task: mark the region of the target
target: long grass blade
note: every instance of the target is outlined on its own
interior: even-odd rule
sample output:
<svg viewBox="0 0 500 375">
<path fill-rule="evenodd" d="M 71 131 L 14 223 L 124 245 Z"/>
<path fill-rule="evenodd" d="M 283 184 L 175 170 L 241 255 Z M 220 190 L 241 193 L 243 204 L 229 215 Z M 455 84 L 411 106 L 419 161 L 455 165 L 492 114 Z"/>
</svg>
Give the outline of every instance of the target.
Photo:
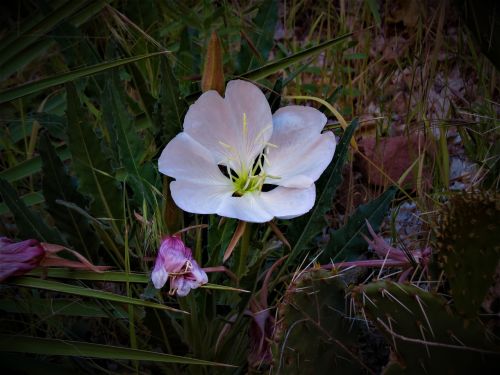
<svg viewBox="0 0 500 375">
<path fill-rule="evenodd" d="M 85 357 L 120 360 L 127 360 L 148 361 L 168 363 L 175 363 L 196 365 L 215 366 L 234 367 L 234 366 L 226 364 L 167 354 L 142 350 L 98 344 L 74 341 L 59 340 L 35 337 L 0 334 L 0 351 L 27 353 L 46 355 L 55 355 Z"/>
</svg>

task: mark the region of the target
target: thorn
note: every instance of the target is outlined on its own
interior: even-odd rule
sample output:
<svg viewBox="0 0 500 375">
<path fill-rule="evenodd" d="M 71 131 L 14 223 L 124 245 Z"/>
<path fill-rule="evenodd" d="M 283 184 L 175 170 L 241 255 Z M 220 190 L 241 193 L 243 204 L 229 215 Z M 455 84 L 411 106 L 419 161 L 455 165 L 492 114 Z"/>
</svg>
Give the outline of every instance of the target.
<svg viewBox="0 0 500 375">
<path fill-rule="evenodd" d="M 421 323 L 417 322 L 421 334 L 423 339 L 423 341 L 425 344 L 426 349 L 429 359 L 431 356 L 430 351 L 428 346 L 426 342 L 427 342 L 423 329 L 423 327 Z"/>
<path fill-rule="evenodd" d="M 382 295 L 384 291 L 389 295 L 389 297 L 399 304 L 411 314 L 413 315 L 413 312 L 400 301 L 386 289 L 383 289 L 382 291 Z"/>
<path fill-rule="evenodd" d="M 363 292 L 363 298 L 367 297 L 365 298 L 376 308 L 378 308 L 378 306 L 368 297 L 369 296 L 364 293 L 366 292 Z"/>
<path fill-rule="evenodd" d="M 431 333 L 434 338 L 435 336 L 435 335 L 433 331 L 432 327 L 428 318 L 427 314 L 426 314 L 421 302 L 420 297 L 417 295 L 415 295 L 416 300 L 419 305 L 423 315 L 424 315 L 424 317 Z"/>
<path fill-rule="evenodd" d="M 397 353 L 398 349 L 397 351 L 397 345 L 394 335 L 391 335 L 393 342 L 394 348 Z M 389 328 L 390 326 L 391 331 L 393 331 L 391 320 L 391 317 L 389 316 L 387 316 L 388 322 Z"/>
</svg>

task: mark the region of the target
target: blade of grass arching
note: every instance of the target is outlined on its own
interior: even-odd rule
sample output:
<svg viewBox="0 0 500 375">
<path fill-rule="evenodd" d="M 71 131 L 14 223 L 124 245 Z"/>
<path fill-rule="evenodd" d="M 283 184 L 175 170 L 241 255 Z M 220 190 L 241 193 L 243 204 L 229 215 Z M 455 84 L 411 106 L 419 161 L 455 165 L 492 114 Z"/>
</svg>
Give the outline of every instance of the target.
<svg viewBox="0 0 500 375">
<path fill-rule="evenodd" d="M 26 207 L 26 205 L 22 202 L 14 188 L 9 183 L 2 179 L 0 179 L 0 194 L 9 209 L 14 216 L 20 237 L 27 239 L 33 238 L 41 241 L 59 244 L 64 244 L 63 240 L 57 231 L 47 225 L 45 220 L 35 212 Z"/>
<path fill-rule="evenodd" d="M 167 53 L 168 52 L 157 52 L 106 62 L 96 64 L 91 66 L 78 69 L 68 72 L 56 75 L 43 79 L 28 83 L 0 92 L 0 103 L 2 103 L 16 99 L 54 86 L 59 85 L 84 77 L 95 74 L 100 73 L 113 68 L 141 60 Z"/>
<path fill-rule="evenodd" d="M 307 214 L 294 220 L 287 232 L 287 237 L 292 244 L 292 251 L 281 269 L 284 270 L 285 266 L 293 262 L 297 256 L 301 254 L 311 240 L 324 228 L 325 224 L 324 214 L 331 208 L 332 199 L 338 187 L 342 181 L 342 170 L 347 159 L 350 142 L 358 125 L 358 120 L 354 119 L 349 125 L 337 146 L 333 160 L 316 184 L 317 196 L 316 203 L 313 209 Z M 299 234 L 294 236 L 295 232 Z"/>
<path fill-rule="evenodd" d="M 124 319 L 128 318 L 128 314 L 124 306 L 116 303 L 112 303 L 109 308 L 103 308 L 102 303 L 98 303 L 90 301 L 80 301 L 73 299 L 60 299 L 31 298 L 28 300 L 0 299 L 0 311 L 11 313 L 28 314 L 34 314 L 45 317 L 60 316 L 89 317 L 87 318 L 113 318 Z"/>
<path fill-rule="evenodd" d="M 255 31 L 250 33 L 249 37 L 259 55 L 257 56 L 250 46 L 248 41 L 244 42 L 242 40 L 242 46 L 238 58 L 240 62 L 240 71 L 244 72 L 255 68 L 259 65 L 259 62 L 266 62 L 270 51 L 274 42 L 274 32 L 278 16 L 278 1 L 274 0 L 270 0 L 262 3 L 253 21 L 255 29 Z"/>
<path fill-rule="evenodd" d="M 171 311 L 181 313 L 188 314 L 187 312 L 170 307 L 166 305 L 120 295 L 105 291 L 57 282 L 51 280 L 47 280 L 29 277 L 18 277 L 7 280 L 7 282 L 12 285 L 24 287 L 36 288 L 79 296 L 99 299 L 113 302 L 122 303 Z"/>
<path fill-rule="evenodd" d="M 42 161 L 40 157 L 36 156 L 29 160 L 27 160 L 1 172 L 0 173 L 0 178 L 1 178 L 11 183 L 32 175 L 41 171 L 42 165 Z M 59 158 L 63 161 L 70 159 L 70 153 L 68 148 L 64 147 L 59 147 L 56 152 Z"/>
<path fill-rule="evenodd" d="M 42 194 L 39 192 L 33 192 L 22 196 L 20 198 L 23 204 L 27 207 L 42 203 L 44 202 L 44 198 Z M 0 203 L 0 215 L 3 215 L 10 211 L 9 210 L 8 206 L 4 203 Z"/>
<path fill-rule="evenodd" d="M 19 53 L 10 59 L 1 66 L 0 71 L 0 80 L 3 80 L 9 77 L 16 72 L 18 72 L 32 61 L 41 55 L 53 45 L 56 41 L 45 39 L 35 43 Z"/>
<path fill-rule="evenodd" d="M 286 68 L 307 58 L 318 54 L 326 49 L 336 46 L 352 36 L 352 33 L 348 33 L 320 44 L 306 49 L 287 57 L 273 61 L 261 67 L 242 74 L 240 77 L 252 80 L 259 80 L 277 72 L 278 71 Z"/>
<path fill-rule="evenodd" d="M 34 41 L 33 43 L 27 46 L 21 51 L 11 58 L 0 67 L 0 79 L 8 77 L 38 57 L 39 57 L 47 50 L 56 44 L 56 40 L 46 36 L 43 39 Z M 102 9 L 108 2 L 107 0 L 101 0 L 93 2 L 69 18 L 68 23 L 77 27 L 79 26 Z M 24 30 L 17 33 L 13 33 L 15 36 L 24 34 Z M 4 49 L 4 47 L 0 47 L 0 51 Z"/>
<path fill-rule="evenodd" d="M 125 348 L 107 345 L 88 343 L 84 342 L 60 340 L 16 335 L 0 334 L 0 351 L 7 352 L 15 352 L 48 355 L 54 355 L 84 357 L 118 360 L 130 360 L 185 364 L 211 366 L 235 367 L 234 366 L 226 364 L 167 354 L 143 350 Z"/>
<path fill-rule="evenodd" d="M 377 232 L 395 195 L 397 190 L 395 187 L 391 187 L 377 198 L 366 204 L 359 206 L 353 214 L 349 218 L 347 224 L 330 234 L 330 239 L 323 252 L 317 260 L 321 263 L 328 263 L 335 259 L 349 260 L 357 258 L 367 249 L 368 245 L 362 234 L 367 235 L 366 222 L 367 219 L 375 232 Z"/>
<path fill-rule="evenodd" d="M 34 270 L 27 274 L 29 276 L 36 276 L 40 277 L 45 276 L 53 278 L 58 278 L 80 280 L 102 281 L 111 282 L 124 282 L 146 284 L 150 282 L 150 275 L 147 273 L 128 273 L 117 271 L 107 271 L 99 273 L 81 270 L 74 270 L 53 268 L 42 270 Z M 238 292 L 248 292 L 247 290 L 243 289 L 208 283 L 201 286 L 201 288 L 219 290 Z"/>
<path fill-rule="evenodd" d="M 23 22 L 16 23 L 16 32 L 6 36 L 0 42 L 0 50 L 4 50 L 9 45 L 13 42 L 18 40 L 19 37 L 25 35 L 30 30 L 39 24 L 44 22 L 44 19 L 48 16 L 39 11 L 38 13 L 24 19 Z M 78 12 L 69 19 L 69 22 L 77 26 L 79 26 L 95 14 L 107 4 L 110 0 L 97 0 L 99 1 L 94 1 L 85 8 Z M 63 0 L 55 0 L 50 3 L 56 11 L 58 9 L 62 6 L 69 3 L 71 1 Z"/>
<path fill-rule="evenodd" d="M 92 128 L 91 124 L 86 123 L 86 114 L 81 107 L 78 95 L 73 84 L 66 85 L 67 94 L 68 146 L 72 156 L 72 168 L 78 178 L 80 192 L 88 194 L 94 198 L 91 207 L 92 214 L 96 217 L 109 219 L 116 236 L 121 234 L 117 221 L 123 219 L 123 208 L 118 199 L 121 195 L 121 189 L 118 187 L 110 161 L 102 147 L 101 141 Z"/>
<path fill-rule="evenodd" d="M 274 60 L 260 68 L 255 69 L 240 75 L 238 77 L 256 81 L 264 78 L 303 60 L 316 55 L 326 49 L 336 46 L 352 36 L 352 32 L 327 41 L 313 47 L 308 48 L 285 58 Z M 187 102 L 193 102 L 202 92 L 196 92 L 190 94 L 185 98 Z"/>
<path fill-rule="evenodd" d="M 27 47 L 42 37 L 60 23 L 76 12 L 80 8 L 84 5 L 82 2 L 76 1 L 68 1 L 60 7 L 54 10 L 44 17 L 39 22 L 29 29 L 26 32 L 2 47 L 2 53 L 0 56 L 0 66 L 2 66 L 13 57 Z"/>
<path fill-rule="evenodd" d="M 57 203 L 58 199 L 73 203 L 82 209 L 88 205 L 87 201 L 77 190 L 71 180 L 71 177 L 66 173 L 64 165 L 58 157 L 52 144 L 46 133 L 42 133 L 40 139 L 39 150 L 43 165 L 42 171 L 43 175 L 42 184 L 42 188 L 47 208 L 59 230 L 67 235 L 66 239 L 71 246 L 84 252 L 87 257 L 93 258 L 99 245 L 99 239 L 91 227 L 87 218 L 76 211 Z"/>
<path fill-rule="evenodd" d="M 126 282 L 147 284 L 151 277 L 145 273 L 127 273 L 119 271 L 108 271 L 97 273 L 89 271 L 79 270 L 73 270 L 61 268 L 50 268 L 45 270 L 33 270 L 27 275 L 34 276 L 41 276 L 46 275 L 47 277 L 80 280 L 104 281 L 107 282 Z"/>
</svg>

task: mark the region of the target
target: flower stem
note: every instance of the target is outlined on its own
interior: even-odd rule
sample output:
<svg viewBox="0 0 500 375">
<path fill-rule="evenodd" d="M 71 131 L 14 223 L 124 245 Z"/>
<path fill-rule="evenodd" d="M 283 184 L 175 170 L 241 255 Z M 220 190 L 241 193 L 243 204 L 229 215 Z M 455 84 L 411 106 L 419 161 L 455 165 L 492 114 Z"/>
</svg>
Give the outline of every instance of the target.
<svg viewBox="0 0 500 375">
<path fill-rule="evenodd" d="M 252 229 L 252 223 L 247 223 L 243 234 L 241 239 L 240 246 L 239 259 L 237 271 L 238 277 L 240 280 L 246 270 L 248 254 L 250 245 L 250 241 Z"/>
</svg>

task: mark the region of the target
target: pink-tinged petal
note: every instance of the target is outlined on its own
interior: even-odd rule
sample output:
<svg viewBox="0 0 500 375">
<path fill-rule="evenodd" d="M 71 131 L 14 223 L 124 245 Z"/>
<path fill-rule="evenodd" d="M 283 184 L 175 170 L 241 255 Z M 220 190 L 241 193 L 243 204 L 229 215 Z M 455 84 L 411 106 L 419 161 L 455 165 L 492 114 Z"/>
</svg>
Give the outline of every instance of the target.
<svg viewBox="0 0 500 375">
<path fill-rule="evenodd" d="M 271 216 L 275 216 L 283 219 L 287 219 L 299 216 L 306 213 L 311 210 L 314 205 L 316 194 L 315 184 L 305 189 L 299 189 L 280 187 L 280 186 L 268 192 L 261 193 L 260 200 L 261 205 L 264 206 Z"/>
<path fill-rule="evenodd" d="M 259 196 L 264 193 L 254 192 L 256 193 L 247 193 L 240 197 L 233 197 L 231 196 L 225 199 L 217 211 L 220 216 L 229 217 L 249 222 L 261 223 L 269 221 L 273 218 L 273 215 L 268 212 L 267 207 L 263 206 L 261 198 Z"/>
<path fill-rule="evenodd" d="M 207 214 L 216 213 L 225 200 L 229 199 L 233 193 L 233 189 L 232 185 L 206 185 L 189 181 L 178 180 L 172 182 L 170 186 L 172 197 L 178 207 L 187 212 L 202 214 Z"/>
<path fill-rule="evenodd" d="M 292 105 L 293 106 L 282 107 L 275 112 L 272 119 L 273 121 L 273 137 L 270 139 L 274 139 L 277 133 L 292 131 L 294 132 L 301 131 L 305 141 L 310 137 L 314 138 L 318 134 L 322 131 L 327 121 L 326 117 L 323 113 L 316 109 L 311 107 Z"/>
<path fill-rule="evenodd" d="M 198 265 L 196 261 L 193 260 L 192 263 L 193 267 L 191 271 L 192 276 L 196 282 L 197 283 L 197 287 L 201 285 L 206 284 L 208 281 L 208 277 L 205 271 Z"/>
<path fill-rule="evenodd" d="M 183 126 L 185 132 L 195 139 L 209 151 L 217 164 L 225 164 L 228 159 L 234 157 L 234 153 L 225 145 L 230 145 L 235 148 L 239 147 L 242 141 L 241 135 L 234 121 L 232 112 L 227 103 L 216 91 L 207 91 L 201 95 L 195 103 L 191 105 L 185 117 Z"/>
<path fill-rule="evenodd" d="M 317 180 L 332 160 L 336 145 L 334 134 L 330 132 L 322 134 L 320 132 L 326 122 L 326 117 L 314 108 L 295 106 L 279 109 L 273 118 L 275 123 L 273 135 L 270 142 L 277 147 L 268 147 L 267 162 L 265 168 L 266 173 L 271 176 L 266 183 L 293 188 L 303 188 L 308 187 Z M 281 177 L 275 180 L 271 177 Z"/>
<path fill-rule="evenodd" d="M 177 277 L 170 280 L 170 293 L 172 294 L 176 293 L 178 296 L 183 297 L 188 295 L 191 289 L 192 282 L 189 281 L 182 277 Z"/>
<path fill-rule="evenodd" d="M 244 142 L 240 144 L 238 149 L 244 162 L 247 167 L 251 167 L 255 158 L 260 154 L 271 137 L 273 130 L 273 123 L 272 114 L 267 99 L 260 89 L 252 83 L 241 80 L 232 80 L 227 85 L 225 95 L 225 100 L 232 113 L 233 119 L 233 125 L 239 133 L 239 135 Z M 244 125 L 243 113 L 246 118 L 246 127 L 242 126 Z"/>
<path fill-rule="evenodd" d="M 0 282 L 2 282 L 11 276 L 15 276 L 24 274 L 37 267 L 33 264 L 23 263 L 5 263 L 0 265 Z"/>
<path fill-rule="evenodd" d="M 156 289 L 161 289 L 165 284 L 168 278 L 169 274 L 165 269 L 164 267 L 157 267 L 155 266 L 151 276 L 152 281 Z"/>
<path fill-rule="evenodd" d="M 210 152 L 196 140 L 184 132 L 179 134 L 167 144 L 158 161 L 158 166 L 160 172 L 176 179 L 201 183 L 207 185 L 230 184 L 230 180 L 223 175 L 219 169 L 216 162 Z"/>
<path fill-rule="evenodd" d="M 42 247 L 26 247 L 22 251 L 16 250 L 16 253 L 12 252 L 8 253 L 0 252 L 0 263 L 19 262 L 33 262 L 38 263 L 38 262 L 44 254 Z"/>
<path fill-rule="evenodd" d="M 179 237 L 175 236 L 169 236 L 164 238 L 160 246 L 159 253 L 156 264 L 160 264 L 169 272 L 177 273 L 185 271 L 186 266 L 186 262 L 192 258 L 191 250 L 185 246 L 183 242 Z"/>
</svg>

